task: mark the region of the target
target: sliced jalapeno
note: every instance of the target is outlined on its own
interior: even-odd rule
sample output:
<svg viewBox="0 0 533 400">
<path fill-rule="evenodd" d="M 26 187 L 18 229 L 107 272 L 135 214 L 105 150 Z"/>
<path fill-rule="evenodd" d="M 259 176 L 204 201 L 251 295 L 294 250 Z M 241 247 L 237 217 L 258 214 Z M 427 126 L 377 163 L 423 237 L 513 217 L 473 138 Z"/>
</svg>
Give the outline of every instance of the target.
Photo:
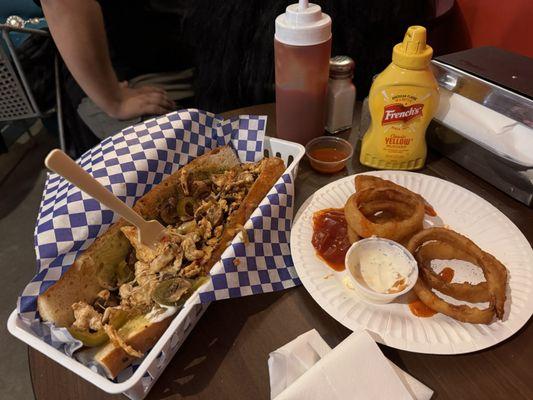
<svg viewBox="0 0 533 400">
<path fill-rule="evenodd" d="M 204 276 L 195 280 L 191 280 L 178 277 L 166 280 L 159 283 L 152 294 L 152 298 L 156 303 L 167 306 L 175 306 L 180 307 L 184 305 L 187 300 L 202 284 L 206 282 L 208 278 Z"/>
<path fill-rule="evenodd" d="M 75 338 L 81 341 L 85 346 L 90 347 L 95 347 L 105 343 L 110 339 L 107 334 L 103 328 L 98 330 L 99 331 L 92 332 L 88 330 L 80 329 L 72 326 L 67 328 L 71 335 Z M 109 323 L 113 328 L 118 329 L 125 325 L 130 319 L 130 313 L 124 310 L 120 309 L 116 309 L 110 319 Z"/>
<path fill-rule="evenodd" d="M 179 307 L 183 306 L 189 297 L 201 286 L 208 280 L 208 276 L 201 276 L 192 282 L 192 284 L 187 293 L 180 298 L 176 303 L 176 306 Z"/>
<path fill-rule="evenodd" d="M 117 287 L 117 280 L 116 269 L 115 265 L 111 264 L 104 264 L 101 269 L 97 273 L 97 279 L 99 284 L 104 288 L 110 290 L 115 290 Z"/>
<path fill-rule="evenodd" d="M 177 227 L 177 229 L 178 233 L 183 235 L 194 231 L 197 227 L 197 225 L 196 221 L 192 220 L 183 223 Z"/>
<path fill-rule="evenodd" d="M 85 346 L 90 347 L 95 347 L 103 344 L 110 339 L 109 338 L 106 332 L 102 329 L 94 332 L 90 332 L 89 330 L 84 330 L 77 328 L 73 327 L 69 327 L 68 330 L 73 337 L 81 341 Z"/>
<path fill-rule="evenodd" d="M 191 283 L 186 279 L 177 277 L 162 281 L 157 285 L 152 294 L 152 299 L 159 304 L 169 306 L 175 306 L 178 301 L 181 297 L 187 293 L 191 286 Z"/>
<path fill-rule="evenodd" d="M 179 199 L 178 198 L 177 207 L 177 213 L 179 217 L 193 217 L 194 215 L 195 201 L 192 197 L 183 197 Z"/>
<path fill-rule="evenodd" d="M 117 286 L 119 286 L 125 283 L 132 281 L 134 278 L 134 271 L 130 267 L 127 262 L 123 260 L 117 265 L 116 270 Z"/>
<path fill-rule="evenodd" d="M 131 315 L 129 312 L 122 309 L 114 309 L 114 311 L 112 315 L 109 320 L 109 324 L 118 330 L 120 328 L 130 319 Z"/>
</svg>

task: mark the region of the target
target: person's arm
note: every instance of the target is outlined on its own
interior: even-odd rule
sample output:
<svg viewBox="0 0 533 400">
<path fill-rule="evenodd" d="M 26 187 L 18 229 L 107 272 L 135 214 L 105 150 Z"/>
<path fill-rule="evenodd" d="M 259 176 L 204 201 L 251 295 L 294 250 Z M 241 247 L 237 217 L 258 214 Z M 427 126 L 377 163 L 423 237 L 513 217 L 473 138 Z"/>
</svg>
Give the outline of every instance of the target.
<svg viewBox="0 0 533 400">
<path fill-rule="evenodd" d="M 53 38 L 60 53 L 69 70 L 77 82 L 84 91 L 94 102 L 98 106 L 111 117 L 119 119 L 127 119 L 146 114 L 161 114 L 172 110 L 174 106 L 173 102 L 169 100 L 165 91 L 159 88 L 147 87 L 136 89 L 129 88 L 124 84 L 119 83 L 111 63 L 109 53 L 101 8 L 95 0 L 41 0 L 43 11 Z"/>
</svg>

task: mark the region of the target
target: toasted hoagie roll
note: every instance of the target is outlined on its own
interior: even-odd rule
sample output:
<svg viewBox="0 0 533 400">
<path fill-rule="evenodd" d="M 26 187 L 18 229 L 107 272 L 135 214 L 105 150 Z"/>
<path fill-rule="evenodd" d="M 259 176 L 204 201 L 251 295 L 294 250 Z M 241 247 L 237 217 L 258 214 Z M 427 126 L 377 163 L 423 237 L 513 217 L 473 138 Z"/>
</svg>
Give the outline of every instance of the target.
<svg viewBox="0 0 533 400">
<path fill-rule="evenodd" d="M 165 234 L 155 246 L 147 247 L 138 241 L 137 229 L 121 219 L 112 225 L 83 252 L 64 275 L 38 298 L 38 308 L 41 318 L 61 327 L 67 327 L 73 336 L 81 340 L 85 346 L 76 356 L 84 362 L 97 362 L 112 379 L 136 358 L 141 356 L 157 342 L 180 307 L 205 280 L 210 270 L 258 205 L 285 170 L 284 162 L 278 158 L 266 158 L 256 163 L 241 164 L 234 151 L 228 145 L 215 149 L 197 158 L 165 179 L 136 202 L 133 208 L 146 219 L 157 219 L 166 226 Z"/>
</svg>

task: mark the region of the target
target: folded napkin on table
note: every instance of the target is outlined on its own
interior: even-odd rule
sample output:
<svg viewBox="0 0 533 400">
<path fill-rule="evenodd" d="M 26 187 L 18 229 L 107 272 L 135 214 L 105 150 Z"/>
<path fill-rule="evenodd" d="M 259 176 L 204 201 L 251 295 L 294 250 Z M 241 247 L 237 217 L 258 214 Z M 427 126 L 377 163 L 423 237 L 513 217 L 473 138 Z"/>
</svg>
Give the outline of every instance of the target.
<svg viewBox="0 0 533 400">
<path fill-rule="evenodd" d="M 432 390 L 399 368 L 385 357 L 375 342 L 366 331 L 355 332 L 332 350 L 314 328 L 291 342 L 271 353 L 268 361 L 270 378 L 271 398 L 276 400 L 315 399 L 341 400 L 350 399 L 384 399 L 429 400 L 433 394 Z"/>
</svg>

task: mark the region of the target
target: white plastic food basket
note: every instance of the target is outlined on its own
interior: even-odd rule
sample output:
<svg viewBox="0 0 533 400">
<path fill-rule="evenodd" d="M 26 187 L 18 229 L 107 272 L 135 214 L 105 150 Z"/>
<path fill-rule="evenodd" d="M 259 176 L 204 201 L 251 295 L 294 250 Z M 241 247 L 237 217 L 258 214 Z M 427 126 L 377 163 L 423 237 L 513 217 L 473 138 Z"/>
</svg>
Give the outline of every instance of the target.
<svg viewBox="0 0 533 400">
<path fill-rule="evenodd" d="M 19 317 L 16 308 L 10 315 L 7 325 L 9 332 L 14 336 L 99 388 L 104 391 L 113 394 L 121 393 L 134 400 L 139 400 L 145 397 L 170 361 L 207 308 L 209 304 L 200 304 L 199 294 L 195 293 L 185 304 L 182 310 L 178 313 L 162 336 L 155 345 L 146 355 L 144 359 L 131 377 L 120 383 L 116 383 L 93 371 L 86 366 L 41 340 Z M 263 145 L 265 156 L 276 156 L 282 158 L 287 166 L 285 173 L 292 172 L 295 179 L 299 162 L 305 153 L 305 148 L 299 144 L 275 138 L 265 137 Z M 233 242 L 243 241 L 240 234 Z M 252 223 L 248 221 L 245 228 Z"/>
</svg>

